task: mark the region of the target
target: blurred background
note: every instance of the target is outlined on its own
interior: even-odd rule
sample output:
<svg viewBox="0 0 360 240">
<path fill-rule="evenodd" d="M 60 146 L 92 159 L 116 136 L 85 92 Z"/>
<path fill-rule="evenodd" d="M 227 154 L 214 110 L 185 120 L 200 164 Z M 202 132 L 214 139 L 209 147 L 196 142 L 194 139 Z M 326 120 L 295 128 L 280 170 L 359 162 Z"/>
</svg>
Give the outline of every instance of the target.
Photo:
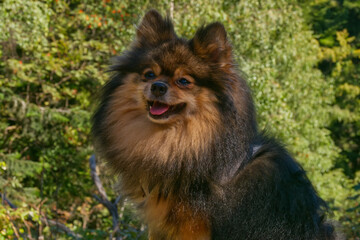
<svg viewBox="0 0 360 240">
<path fill-rule="evenodd" d="M 209 0 L 167 0 L 163 1 L 145 0 L 44 0 L 40 1 L 0 0 L 0 9 L 0 239 L 102 239 L 106 238 L 125 239 L 146 239 L 146 226 L 141 225 L 130 204 L 114 191 L 115 177 L 107 175 L 103 165 L 99 163 L 90 170 L 89 159 L 93 152 L 90 134 L 90 119 L 97 102 L 97 94 L 109 76 L 107 72 L 111 57 L 122 53 L 133 39 L 136 25 L 147 9 L 154 8 L 172 17 L 178 35 L 191 38 L 200 25 L 214 21 L 221 21 L 225 26 L 234 49 L 236 61 L 248 80 L 255 99 L 260 126 L 282 140 L 306 170 L 316 189 L 329 205 L 331 212 L 330 218 L 337 220 L 348 239 L 360 239 L 360 13 L 360 0 L 231 0 L 227 1 Z"/>
</svg>

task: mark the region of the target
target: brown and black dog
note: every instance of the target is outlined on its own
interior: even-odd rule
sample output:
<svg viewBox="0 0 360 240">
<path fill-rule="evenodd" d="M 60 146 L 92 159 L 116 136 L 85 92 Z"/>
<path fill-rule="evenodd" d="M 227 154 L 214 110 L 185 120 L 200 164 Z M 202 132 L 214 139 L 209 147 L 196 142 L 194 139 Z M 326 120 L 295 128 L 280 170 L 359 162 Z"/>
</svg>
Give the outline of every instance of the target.
<svg viewBox="0 0 360 240">
<path fill-rule="evenodd" d="M 279 143 L 258 131 L 252 97 L 245 80 L 238 74 L 226 32 L 222 24 L 216 22 L 200 28 L 191 40 L 177 37 L 170 19 L 164 18 L 153 9 L 146 14 L 138 27 L 135 39 L 129 50 L 118 57 L 111 69 L 113 76 L 104 87 L 101 102 L 93 118 L 93 134 L 97 151 L 120 178 L 122 192 L 136 203 L 149 229 L 149 238 L 157 240 L 227 239 L 337 239 L 332 224 L 325 222 L 326 204 L 317 194 L 300 166 Z"/>
</svg>

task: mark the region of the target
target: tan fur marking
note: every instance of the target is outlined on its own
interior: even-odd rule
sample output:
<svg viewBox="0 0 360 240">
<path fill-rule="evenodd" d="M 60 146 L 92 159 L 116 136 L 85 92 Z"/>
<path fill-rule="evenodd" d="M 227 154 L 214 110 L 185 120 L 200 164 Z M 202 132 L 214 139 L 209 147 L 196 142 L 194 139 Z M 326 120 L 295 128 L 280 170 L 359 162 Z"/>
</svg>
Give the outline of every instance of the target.
<svg viewBox="0 0 360 240">
<path fill-rule="evenodd" d="M 162 198 L 158 199 L 157 195 L 153 194 L 150 194 L 147 198 L 146 197 L 144 210 L 145 214 L 145 220 L 146 218 L 150 229 L 151 228 L 156 229 L 161 229 L 165 227 L 166 223 L 166 218 L 169 214 L 169 212 L 171 208 L 169 200 L 166 200 Z"/>
<path fill-rule="evenodd" d="M 169 199 L 157 199 L 156 195 L 151 194 L 146 200 L 145 211 L 145 217 L 148 221 L 149 227 L 149 239 L 158 239 L 157 233 L 160 232 L 166 235 L 166 239 L 173 240 L 206 240 L 210 239 L 210 226 L 207 218 L 201 213 L 195 213 L 187 206 L 183 204 L 179 204 L 177 201 L 173 201 Z"/>
<path fill-rule="evenodd" d="M 180 240 L 209 240 L 211 235 L 208 219 L 202 218 L 198 216 L 193 216 L 191 213 L 183 212 L 181 217 L 180 215 L 179 218 L 183 219 L 184 221 L 180 226 L 179 233 L 177 239 Z"/>
</svg>

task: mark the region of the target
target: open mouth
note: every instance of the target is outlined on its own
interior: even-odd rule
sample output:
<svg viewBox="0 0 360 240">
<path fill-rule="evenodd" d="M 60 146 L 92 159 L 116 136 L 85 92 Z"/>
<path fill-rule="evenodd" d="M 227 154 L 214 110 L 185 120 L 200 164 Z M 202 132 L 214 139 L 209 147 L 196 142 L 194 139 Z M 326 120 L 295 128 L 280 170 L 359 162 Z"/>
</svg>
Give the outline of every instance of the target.
<svg viewBox="0 0 360 240">
<path fill-rule="evenodd" d="M 174 105 L 170 105 L 157 101 L 148 101 L 148 108 L 149 114 L 152 118 L 157 119 L 162 119 L 167 118 L 172 115 L 180 113 L 185 107 L 186 103 L 182 103 Z"/>
</svg>

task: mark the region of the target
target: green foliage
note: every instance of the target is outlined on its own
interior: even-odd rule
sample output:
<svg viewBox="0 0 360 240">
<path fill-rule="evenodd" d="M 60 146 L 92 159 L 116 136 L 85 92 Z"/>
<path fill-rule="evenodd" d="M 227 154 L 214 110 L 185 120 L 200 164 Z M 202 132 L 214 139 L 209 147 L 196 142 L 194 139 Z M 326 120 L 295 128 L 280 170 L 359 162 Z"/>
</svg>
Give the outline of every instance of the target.
<svg viewBox="0 0 360 240">
<path fill-rule="evenodd" d="M 359 149 L 360 145 L 360 79 L 359 81 L 360 67 L 356 63 L 360 58 L 360 49 L 356 49 L 351 45 L 354 41 L 356 37 L 349 37 L 349 33 L 345 30 L 336 32 L 338 45 L 331 48 L 325 47 L 322 48 L 322 60 L 330 64 L 327 69 L 328 72 L 327 77 L 335 80 L 335 94 L 336 100 L 333 109 L 333 116 L 330 128 L 332 131 L 333 137 L 337 145 L 341 147 L 343 156 L 349 160 L 348 164 L 340 159 L 339 163 L 344 169 L 348 176 L 354 177 L 360 169 L 360 165 L 359 161 L 360 155 Z"/>
<path fill-rule="evenodd" d="M 96 190 L 90 177 L 87 159 L 92 152 L 90 133 L 90 119 L 99 89 L 108 77 L 106 70 L 112 56 L 119 54 L 129 45 L 135 33 L 135 25 L 147 9 L 155 8 L 172 16 L 176 30 L 180 36 L 191 37 L 201 24 L 216 21 L 224 22 L 234 48 L 236 60 L 252 88 L 261 126 L 286 143 L 293 154 L 303 165 L 321 196 L 327 200 L 334 211 L 334 217 L 343 222 L 349 238 L 359 235 L 359 208 L 355 205 L 360 188 L 354 184 L 359 182 L 358 169 L 348 164 L 355 162 L 348 155 L 355 154 L 358 159 L 359 139 L 359 67 L 356 61 L 360 54 L 356 47 L 357 35 L 342 30 L 352 18 L 343 17 L 344 10 L 338 8 L 335 1 L 310 1 L 309 7 L 304 7 L 294 0 L 232 1 L 209 0 L 187 1 L 102 0 L 70 1 L 59 0 L 35 1 L 5 0 L 0 5 L 0 134 L 0 191 L 19 207 L 15 210 L 5 206 L 0 206 L 0 238 L 13 239 L 19 235 L 24 238 L 28 235 L 50 238 L 56 235 L 62 239 L 71 239 L 66 234 L 42 223 L 38 217 L 44 216 L 61 221 L 71 230 L 87 239 L 102 239 L 108 236 L 112 223 L 107 210 L 90 195 Z M 125 204 L 122 211 L 121 234 L 129 239 L 137 239 L 146 237 L 129 206 Z M 325 20 L 330 9 L 345 20 L 332 28 Z M 358 8 L 355 1 L 344 1 L 351 15 Z M 109 190 L 113 184 L 112 176 L 104 176 L 102 179 Z M 313 16 L 316 41 L 307 23 Z"/>
<path fill-rule="evenodd" d="M 343 170 L 353 183 L 357 185 L 350 189 L 348 198 L 340 205 L 343 210 L 336 211 L 347 231 L 349 236 L 360 236 L 360 226 L 358 218 L 360 214 L 358 203 L 360 199 L 359 191 L 360 161 L 360 106 L 359 102 L 360 96 L 360 67 L 359 63 L 360 51 L 360 31 L 358 23 L 360 19 L 360 6 L 359 1 L 354 1 L 350 0 L 340 1 L 329 0 L 315 1 L 305 1 L 304 6 L 307 20 L 311 25 L 316 37 L 321 45 L 321 52 L 318 67 L 323 73 L 327 81 L 333 83 L 334 91 L 334 100 L 331 106 L 330 124 L 328 128 L 331 132 L 332 139 L 341 150 L 335 162 L 335 166 Z M 342 212 L 341 218 L 339 212 Z"/>
<path fill-rule="evenodd" d="M 0 205 L 0 240 L 15 239 L 27 239 L 25 234 L 28 230 L 29 225 L 21 224 L 31 217 L 34 223 L 39 222 L 39 216 L 38 212 L 34 209 L 30 207 L 26 206 L 14 210 Z"/>
<path fill-rule="evenodd" d="M 16 40 L 16 45 L 8 45 L 10 51 L 14 51 L 17 46 L 21 48 L 24 51 L 31 51 L 40 50 L 40 47 L 47 44 L 47 38 L 49 30 L 49 22 L 52 11 L 47 5 L 41 2 L 37 2 L 13 0 L 8 0 L 3 2 L 0 11 L 0 32 L 2 33 L 0 36 L 0 41 L 11 43 L 9 40 Z M 8 50 L 4 48 L 3 50 Z"/>
<path fill-rule="evenodd" d="M 340 30 L 347 29 L 352 36 L 356 37 L 356 45 L 359 46 L 360 40 L 360 30 L 358 26 L 358 22 L 360 21 L 360 2 L 356 0 L 345 0 L 341 1 L 337 0 L 299 0 L 299 2 L 303 4 L 307 17 L 314 31 L 316 37 L 323 46 L 332 47 L 337 45 L 336 38 L 336 32 Z"/>
</svg>

